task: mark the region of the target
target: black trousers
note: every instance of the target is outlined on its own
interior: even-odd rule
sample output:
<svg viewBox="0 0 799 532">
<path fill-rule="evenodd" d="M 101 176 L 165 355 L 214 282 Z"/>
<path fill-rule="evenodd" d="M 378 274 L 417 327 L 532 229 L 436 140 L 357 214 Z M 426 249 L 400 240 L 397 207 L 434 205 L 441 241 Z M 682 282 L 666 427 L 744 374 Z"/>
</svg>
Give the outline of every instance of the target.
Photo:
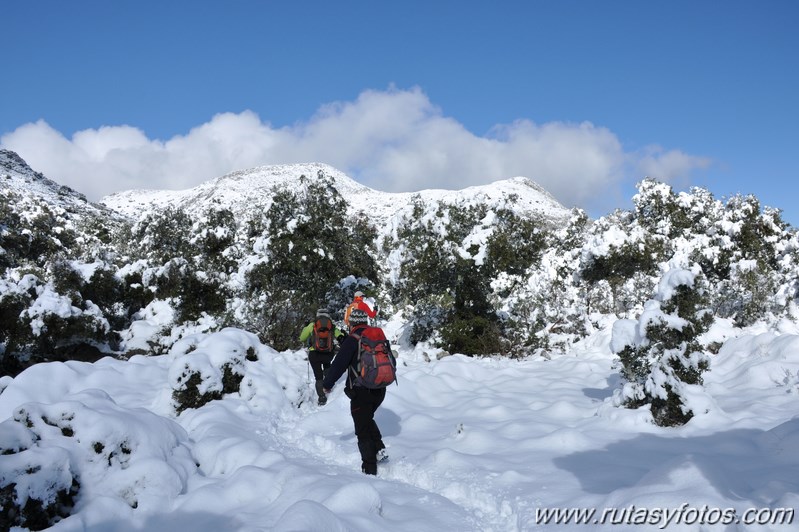
<svg viewBox="0 0 799 532">
<path fill-rule="evenodd" d="M 362 461 L 362 471 L 367 474 L 375 475 L 377 471 L 377 460 L 376 456 L 378 451 L 385 448 L 380 431 L 374 419 L 374 415 L 377 409 L 383 401 L 386 393 L 386 389 L 369 389 L 359 386 L 355 386 L 344 391 L 351 400 L 351 414 L 353 419 L 355 432 Z"/>
<path fill-rule="evenodd" d="M 323 390 L 322 382 L 324 374 L 330 367 L 334 356 L 334 352 L 321 353 L 314 350 L 309 350 L 308 359 L 315 378 L 315 387 L 318 397 L 322 402 L 326 402 L 326 396 Z"/>
<path fill-rule="evenodd" d="M 321 353 L 314 350 L 309 350 L 308 359 L 316 381 L 323 380 L 323 372 L 327 370 L 331 365 L 334 356 L 334 352 L 329 352 Z"/>
</svg>

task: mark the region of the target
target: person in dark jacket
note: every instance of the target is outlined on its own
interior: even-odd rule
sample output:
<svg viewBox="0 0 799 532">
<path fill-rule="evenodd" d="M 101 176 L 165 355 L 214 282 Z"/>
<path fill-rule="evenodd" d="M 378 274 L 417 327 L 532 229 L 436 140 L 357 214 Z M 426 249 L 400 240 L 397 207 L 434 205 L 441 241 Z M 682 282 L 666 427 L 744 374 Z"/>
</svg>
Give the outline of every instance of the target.
<svg viewBox="0 0 799 532">
<path fill-rule="evenodd" d="M 387 459 L 385 448 L 380 431 L 374 419 L 374 414 L 385 398 L 386 389 L 370 389 L 356 384 L 353 374 L 358 356 L 358 339 L 352 334 L 360 334 L 368 325 L 368 316 L 366 312 L 360 309 L 355 309 L 350 313 L 349 322 L 351 327 L 350 334 L 342 341 L 340 349 L 330 368 L 325 374 L 323 384 L 325 393 L 329 394 L 335 384 L 344 373 L 348 374 L 344 392 L 350 398 L 351 412 L 355 431 L 362 460 L 362 472 L 371 475 L 377 475 L 377 462 Z"/>
</svg>

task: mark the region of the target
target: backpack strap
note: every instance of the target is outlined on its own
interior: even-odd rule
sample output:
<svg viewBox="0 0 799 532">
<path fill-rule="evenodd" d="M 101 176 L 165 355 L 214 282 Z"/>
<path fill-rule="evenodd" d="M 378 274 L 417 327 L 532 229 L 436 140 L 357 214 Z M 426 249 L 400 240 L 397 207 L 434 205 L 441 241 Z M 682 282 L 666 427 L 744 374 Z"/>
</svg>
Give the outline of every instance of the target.
<svg viewBox="0 0 799 532">
<path fill-rule="evenodd" d="M 348 384 L 351 389 L 354 385 L 354 377 L 360 369 L 359 367 L 360 361 L 361 343 L 362 335 L 354 332 L 350 332 L 349 335 L 356 339 L 358 341 L 357 348 L 355 355 L 355 364 L 351 363 L 348 367 Z"/>
</svg>

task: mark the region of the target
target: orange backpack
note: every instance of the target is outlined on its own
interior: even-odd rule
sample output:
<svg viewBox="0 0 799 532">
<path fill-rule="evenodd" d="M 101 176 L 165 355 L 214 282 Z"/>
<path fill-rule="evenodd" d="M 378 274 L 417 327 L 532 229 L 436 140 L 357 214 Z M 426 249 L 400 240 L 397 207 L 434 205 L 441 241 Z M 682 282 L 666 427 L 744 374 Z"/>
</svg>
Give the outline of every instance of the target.
<svg viewBox="0 0 799 532">
<path fill-rule="evenodd" d="M 321 316 L 316 319 L 314 324 L 311 344 L 316 352 L 331 352 L 333 349 L 334 326 L 330 318 L 325 316 Z"/>
<path fill-rule="evenodd" d="M 355 382 L 359 385 L 372 389 L 384 388 L 396 381 L 396 360 L 391 350 L 389 341 L 385 337 L 383 330 L 377 327 L 367 327 L 358 334 L 351 334 L 359 341 L 357 363 L 354 369 Z"/>
</svg>

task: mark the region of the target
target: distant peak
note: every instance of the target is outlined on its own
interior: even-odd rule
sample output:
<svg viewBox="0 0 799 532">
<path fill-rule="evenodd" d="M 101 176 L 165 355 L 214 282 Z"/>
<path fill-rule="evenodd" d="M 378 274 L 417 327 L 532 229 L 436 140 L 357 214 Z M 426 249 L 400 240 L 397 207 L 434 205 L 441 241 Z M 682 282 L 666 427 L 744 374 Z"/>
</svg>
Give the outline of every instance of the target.
<svg viewBox="0 0 799 532">
<path fill-rule="evenodd" d="M 34 174 L 34 172 L 26 162 L 16 152 L 5 149 L 0 149 L 0 167 L 22 174 Z"/>
</svg>

